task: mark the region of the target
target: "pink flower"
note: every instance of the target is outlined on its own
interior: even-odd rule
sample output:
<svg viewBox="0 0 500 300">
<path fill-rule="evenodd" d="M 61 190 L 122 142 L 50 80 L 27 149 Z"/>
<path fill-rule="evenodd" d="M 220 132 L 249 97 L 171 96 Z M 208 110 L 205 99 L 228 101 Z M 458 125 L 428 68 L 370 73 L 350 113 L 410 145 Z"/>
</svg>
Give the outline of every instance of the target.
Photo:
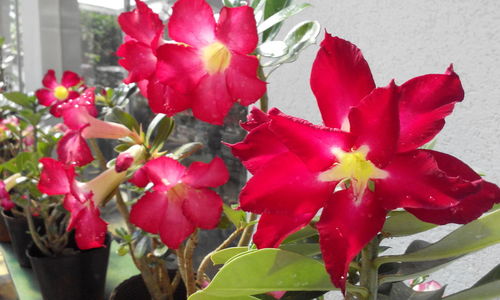
<svg viewBox="0 0 500 300">
<path fill-rule="evenodd" d="M 4 181 L 0 180 L 0 206 L 5 210 L 9 210 L 15 207 L 15 205 L 10 198 L 9 192 L 6 190 Z"/>
<path fill-rule="evenodd" d="M 73 99 L 79 96 L 79 92 L 73 89 L 77 89 L 84 80 L 78 76 L 80 75 L 70 71 L 65 71 L 62 76 L 61 83 L 58 83 L 56 79 L 54 70 L 49 70 L 45 75 L 42 81 L 45 88 L 42 88 L 36 91 L 35 94 L 38 99 L 40 104 L 51 108 L 51 112 L 54 116 L 59 117 L 58 113 L 55 109 L 55 105 L 58 103 L 63 102 L 69 99 Z"/>
<path fill-rule="evenodd" d="M 130 222 L 147 232 L 160 235 L 161 241 L 170 248 L 175 249 L 194 231 L 195 227 L 199 227 L 203 229 L 212 229 L 217 226 L 222 209 L 222 200 L 218 194 L 210 189 L 221 185 L 228 181 L 229 174 L 221 158 L 216 157 L 209 163 L 193 162 L 188 169 L 174 159 L 166 157 L 161 157 L 148 162 L 138 171 L 141 175 L 133 182 L 144 187 L 150 180 L 155 186 L 133 205 L 130 214 Z"/>
<path fill-rule="evenodd" d="M 259 63 L 257 58 L 251 54 L 257 46 L 258 38 L 253 9 L 248 6 L 244 6 L 232 8 L 222 7 L 217 24 L 210 6 L 205 0 L 179 0 L 174 4 L 172 15 L 168 24 L 168 32 L 170 36 L 178 44 L 166 43 L 157 49 L 158 60 L 156 73 L 159 81 L 188 96 L 193 113 L 196 118 L 214 124 L 222 124 L 225 116 L 236 101 L 245 106 L 249 105 L 262 97 L 266 89 L 266 83 L 260 80 L 257 75 L 257 71 Z"/>
<path fill-rule="evenodd" d="M 418 284 L 414 286 L 413 285 L 413 290 L 420 292 L 425 292 L 438 290 L 442 288 L 442 285 L 437 282 L 433 280 L 430 281 Z"/>
<path fill-rule="evenodd" d="M 389 210 L 404 208 L 424 221 L 438 224 L 471 222 L 500 200 L 500 188 L 484 180 L 468 166 L 452 156 L 434 151 L 417 149 L 437 134 L 444 124 L 444 117 L 452 111 L 454 103 L 463 99 L 463 91 L 458 77 L 450 67 L 445 74 L 434 74 L 417 77 L 398 87 L 393 81 L 385 88 L 375 88 L 369 68 L 359 49 L 351 43 L 327 34 L 314 63 L 311 78 L 311 84 L 326 126 L 313 125 L 304 120 L 288 116 L 275 109 L 266 114 L 253 109 L 248 122 L 242 126 L 250 132 L 243 142 L 231 146 L 233 152 L 254 175 L 240 193 L 240 205 L 244 210 L 262 214 L 254 240 L 258 247 L 277 247 L 286 236 L 308 224 L 320 208 L 324 209 L 317 225 L 324 262 L 334 285 L 344 290 L 348 265 L 359 252 L 381 229 Z"/>
</svg>

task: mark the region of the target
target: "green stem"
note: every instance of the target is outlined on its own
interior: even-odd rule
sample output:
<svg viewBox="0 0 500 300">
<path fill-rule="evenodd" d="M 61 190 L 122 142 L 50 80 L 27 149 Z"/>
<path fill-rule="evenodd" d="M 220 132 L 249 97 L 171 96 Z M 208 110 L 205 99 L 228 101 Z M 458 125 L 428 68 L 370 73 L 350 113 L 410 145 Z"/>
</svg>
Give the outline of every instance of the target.
<svg viewBox="0 0 500 300">
<path fill-rule="evenodd" d="M 360 285 L 368 290 L 369 293 L 367 299 L 370 300 L 377 300 L 378 282 L 378 267 L 374 264 L 374 260 L 378 254 L 378 250 L 380 241 L 378 237 L 376 237 L 364 247 L 361 253 L 361 262 L 360 281 Z"/>
<path fill-rule="evenodd" d="M 255 225 L 248 225 L 244 230 L 242 235 L 238 243 L 238 247 L 247 246 L 250 244 L 251 239 L 254 228 Z M 249 215 L 249 223 L 255 221 L 257 218 L 257 214 L 251 213 Z"/>
<path fill-rule="evenodd" d="M 267 91 L 266 91 L 260 100 L 260 108 L 263 112 L 267 112 L 268 110 L 268 106 L 269 100 L 268 96 Z M 259 66 L 258 71 L 258 75 L 261 80 L 266 81 L 266 79 L 267 79 L 261 66 Z"/>
</svg>

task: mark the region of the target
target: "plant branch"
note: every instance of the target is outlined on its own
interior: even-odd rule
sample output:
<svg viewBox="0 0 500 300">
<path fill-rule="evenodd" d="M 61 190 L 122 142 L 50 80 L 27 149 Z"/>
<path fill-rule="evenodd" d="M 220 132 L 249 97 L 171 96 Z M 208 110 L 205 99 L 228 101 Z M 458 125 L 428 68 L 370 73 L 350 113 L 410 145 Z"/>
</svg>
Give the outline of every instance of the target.
<svg viewBox="0 0 500 300">
<path fill-rule="evenodd" d="M 193 254 L 198 242 L 198 230 L 196 229 L 194 233 L 190 237 L 186 245 L 186 248 L 184 252 L 184 258 L 186 274 L 186 278 L 187 282 L 186 281 L 187 294 L 188 296 L 193 294 L 197 291 L 195 277 L 193 265 Z"/>
<path fill-rule="evenodd" d="M 255 224 L 250 225 L 246 226 L 240 239 L 238 243 L 239 248 L 240 247 L 244 246 L 248 246 L 250 243 L 253 231 L 254 231 Z M 256 220 L 258 215 L 253 213 L 250 213 L 248 222 L 250 223 Z"/>
<path fill-rule="evenodd" d="M 369 293 L 367 299 L 370 300 L 377 300 L 378 284 L 378 267 L 374 263 L 374 261 L 378 255 L 379 245 L 380 241 L 377 235 L 373 240 L 368 243 L 363 249 L 361 253 L 361 260 L 360 281 L 360 285 L 368 290 Z"/>
</svg>

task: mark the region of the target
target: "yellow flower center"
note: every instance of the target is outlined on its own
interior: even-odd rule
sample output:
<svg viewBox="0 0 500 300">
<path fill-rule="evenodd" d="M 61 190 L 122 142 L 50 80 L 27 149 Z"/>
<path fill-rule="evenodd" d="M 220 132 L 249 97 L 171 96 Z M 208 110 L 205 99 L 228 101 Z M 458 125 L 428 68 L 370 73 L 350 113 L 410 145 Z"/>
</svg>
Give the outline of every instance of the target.
<svg viewBox="0 0 500 300">
<path fill-rule="evenodd" d="M 65 100 L 68 98 L 69 94 L 69 92 L 67 88 L 63 86 L 57 86 L 54 90 L 54 97 L 59 100 Z"/>
<path fill-rule="evenodd" d="M 323 172 L 319 176 L 319 180 L 326 182 L 335 181 L 350 180 L 354 194 L 359 199 L 361 199 L 366 188 L 367 188 L 371 179 L 385 179 L 389 174 L 385 171 L 376 167 L 371 161 L 366 158 L 369 149 L 367 146 L 363 146 L 358 149 L 350 152 L 344 152 L 343 150 L 336 148 L 332 151 L 336 157 L 338 162 L 334 164 L 331 168 Z"/>
<path fill-rule="evenodd" d="M 231 54 L 229 50 L 226 46 L 219 42 L 215 42 L 203 48 L 201 51 L 202 60 L 204 64 L 205 70 L 211 75 L 216 73 L 223 72 L 227 69 L 231 61 Z"/>
</svg>

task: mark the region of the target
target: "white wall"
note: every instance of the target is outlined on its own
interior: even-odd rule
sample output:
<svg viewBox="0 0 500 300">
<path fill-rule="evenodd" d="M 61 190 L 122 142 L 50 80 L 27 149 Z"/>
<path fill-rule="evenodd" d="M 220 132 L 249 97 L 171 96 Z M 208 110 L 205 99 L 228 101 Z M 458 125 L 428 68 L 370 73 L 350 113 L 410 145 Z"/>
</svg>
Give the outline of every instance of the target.
<svg viewBox="0 0 500 300">
<path fill-rule="evenodd" d="M 443 73 L 450 63 L 454 63 L 455 70 L 461 78 L 465 91 L 465 100 L 456 106 L 454 113 L 447 120 L 447 124 L 440 135 L 435 149 L 455 155 L 469 164 L 478 172 L 486 174 L 486 179 L 500 184 L 500 80 L 500 0 L 472 0 L 468 1 L 452 0 L 379 0 L 375 1 L 357 0 L 315 0 L 310 2 L 313 6 L 292 19 L 290 23 L 294 24 L 306 19 L 317 20 L 331 33 L 351 41 L 361 48 L 371 68 L 377 85 L 385 87 L 393 77 L 399 85 L 413 77 L 430 73 Z M 318 46 L 312 46 L 304 52 L 297 62 L 283 66 L 272 75 L 269 86 L 270 104 L 280 108 L 285 112 L 318 123 L 322 120 L 309 87 L 309 74 Z M 455 291 L 469 286 L 496 264 L 500 263 L 500 247 L 494 247 L 481 252 L 479 256 L 470 256 L 463 262 L 456 262 L 446 269 L 435 274 L 434 278 L 448 285 L 448 291 Z M 436 230 L 419 237 L 434 241 L 451 229 L 447 227 Z M 403 244 L 393 239 L 389 244 L 400 249 L 407 246 L 408 240 Z"/>
</svg>

